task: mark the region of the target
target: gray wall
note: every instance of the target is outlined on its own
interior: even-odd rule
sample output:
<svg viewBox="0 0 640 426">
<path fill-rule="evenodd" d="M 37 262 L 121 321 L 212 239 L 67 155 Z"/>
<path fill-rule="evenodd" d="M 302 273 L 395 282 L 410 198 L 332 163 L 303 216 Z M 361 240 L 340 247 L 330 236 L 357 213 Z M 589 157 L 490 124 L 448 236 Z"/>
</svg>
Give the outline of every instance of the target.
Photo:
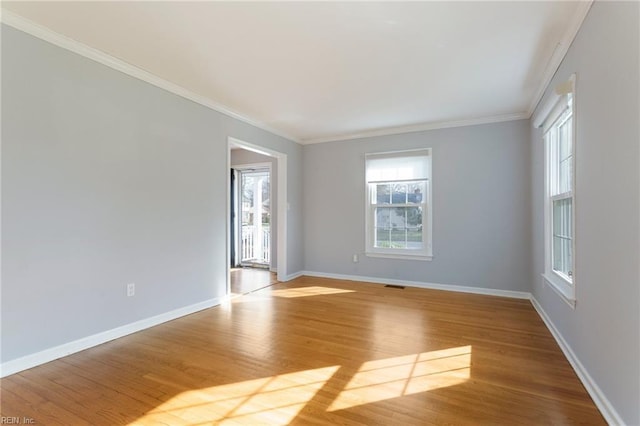
<svg viewBox="0 0 640 426">
<path fill-rule="evenodd" d="M 540 132 L 522 121 L 414 133 L 300 147 L 294 143 L 218 113 L 3 25 L 2 33 L 2 363 L 16 358 L 175 309 L 221 296 L 225 293 L 226 153 L 228 136 L 288 154 L 287 275 L 302 270 L 532 292 L 587 370 L 627 424 L 640 424 L 640 298 L 639 171 L 638 3 L 596 2 L 550 87 L 577 71 L 577 210 L 576 257 L 577 305 L 573 311 L 542 283 L 543 259 L 542 208 L 542 144 Z M 433 147 L 434 261 L 426 262 L 361 257 L 360 263 L 351 263 L 352 254 L 364 252 L 364 153 Z M 129 281 L 137 284 L 137 296 L 127 299 L 124 288 Z"/>
<path fill-rule="evenodd" d="M 288 201 L 288 274 L 302 270 L 301 165 L 302 146 L 228 117 L 4 25 L 2 31 L 2 363 L 14 359 L 165 312 L 225 295 L 227 136 L 288 154 Z M 126 298 L 125 285 L 136 282 L 136 297 Z"/>
<path fill-rule="evenodd" d="M 529 291 L 530 248 L 527 243 L 529 236 L 529 120 L 437 130 L 305 146 L 304 155 L 305 270 L 318 272 L 520 291 Z M 365 186 L 364 175 L 365 153 L 412 149 L 423 147 L 433 148 L 433 261 L 424 261 L 372 258 L 364 256 L 365 244 Z M 351 262 L 354 253 L 360 254 L 360 263 Z"/>
<path fill-rule="evenodd" d="M 277 215 L 278 213 L 277 206 L 278 194 L 277 196 L 278 181 L 277 158 L 267 156 L 243 149 L 233 149 L 231 152 L 231 166 L 238 166 L 250 164 L 265 163 L 271 163 L 271 178 L 270 182 L 271 188 L 271 219 L 270 217 L 271 224 L 270 228 L 271 257 L 270 261 L 272 270 L 276 270 L 277 266 Z"/>
<path fill-rule="evenodd" d="M 541 275 L 544 269 L 543 210 L 543 145 L 541 132 L 533 128 L 531 137 L 532 187 L 532 237 L 533 251 L 532 292 L 594 380 L 628 425 L 640 425 L 640 377 L 639 208 L 639 74 L 639 6 L 637 2 L 619 3 L 595 2 L 579 33 L 547 91 L 545 100 L 554 86 L 577 72 L 576 93 L 576 261 L 576 308 L 572 310 L 543 282 Z"/>
</svg>

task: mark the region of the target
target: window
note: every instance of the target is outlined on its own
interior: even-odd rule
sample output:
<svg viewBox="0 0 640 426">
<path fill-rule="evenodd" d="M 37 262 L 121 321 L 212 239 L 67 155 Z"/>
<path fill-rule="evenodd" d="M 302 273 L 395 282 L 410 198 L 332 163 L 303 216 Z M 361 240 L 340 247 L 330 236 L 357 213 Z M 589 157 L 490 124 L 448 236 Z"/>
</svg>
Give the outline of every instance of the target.
<svg viewBox="0 0 640 426">
<path fill-rule="evenodd" d="M 366 155 L 367 206 L 366 219 L 366 254 L 370 256 L 430 260 L 432 255 L 431 238 L 431 155 L 430 148 L 421 150 L 373 154 Z"/>
<path fill-rule="evenodd" d="M 570 80 L 556 88 L 553 99 L 547 107 L 543 118 L 539 125 L 543 130 L 545 149 L 545 267 L 544 279 L 573 307 L 575 301 L 575 257 L 574 253 L 575 241 L 575 204 L 574 200 L 575 128 L 574 99 L 575 75 Z"/>
</svg>

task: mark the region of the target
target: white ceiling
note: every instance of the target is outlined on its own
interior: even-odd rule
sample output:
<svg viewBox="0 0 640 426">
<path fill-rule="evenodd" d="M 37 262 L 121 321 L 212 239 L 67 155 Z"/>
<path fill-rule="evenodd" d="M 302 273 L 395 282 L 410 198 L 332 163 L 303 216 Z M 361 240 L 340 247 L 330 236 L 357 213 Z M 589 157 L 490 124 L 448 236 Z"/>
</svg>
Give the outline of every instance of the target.
<svg viewBox="0 0 640 426">
<path fill-rule="evenodd" d="M 590 2 L 547 1 L 514 2 L 173 2 L 3 2 L 2 6 L 13 19 L 6 22 L 25 19 L 148 72 L 175 85 L 208 104 L 303 143 L 345 139 L 361 135 L 391 133 L 528 117 L 584 18 Z"/>
</svg>

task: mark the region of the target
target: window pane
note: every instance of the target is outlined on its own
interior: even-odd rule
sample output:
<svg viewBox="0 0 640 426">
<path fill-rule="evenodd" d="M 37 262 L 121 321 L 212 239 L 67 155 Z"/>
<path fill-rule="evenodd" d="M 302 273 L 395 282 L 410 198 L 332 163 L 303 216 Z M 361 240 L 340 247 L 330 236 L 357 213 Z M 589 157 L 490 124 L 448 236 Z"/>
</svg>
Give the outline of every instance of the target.
<svg viewBox="0 0 640 426">
<path fill-rule="evenodd" d="M 412 249 L 423 249 L 423 240 L 422 217 L 422 207 L 406 207 L 407 221 L 407 248 Z"/>
<path fill-rule="evenodd" d="M 414 229 L 422 226 L 422 207 L 408 207 L 404 210 L 406 210 L 406 221 L 407 219 L 406 225 L 408 228 L 412 228 Z"/>
<path fill-rule="evenodd" d="M 572 207 L 572 198 L 553 201 L 553 221 L 552 225 L 553 231 L 553 252 L 552 256 L 553 264 L 553 269 L 570 277 L 572 276 Z"/>
<path fill-rule="evenodd" d="M 407 196 L 407 203 L 415 203 L 417 204 L 422 203 L 426 192 L 425 189 L 425 182 L 414 182 L 408 183 Z"/>
<path fill-rule="evenodd" d="M 407 223 L 407 227 L 413 229 L 422 228 L 422 207 L 406 207 Z"/>
<path fill-rule="evenodd" d="M 378 228 L 383 228 L 388 229 L 390 226 L 390 210 L 392 209 L 386 208 L 376 208 L 375 210 L 376 216 L 376 225 L 374 225 Z"/>
<path fill-rule="evenodd" d="M 561 162 L 558 167 L 559 171 L 558 182 L 557 194 L 561 194 L 567 192 L 571 190 L 571 157 Z"/>
<path fill-rule="evenodd" d="M 392 204 L 407 204 L 407 184 L 393 184 L 392 200 Z"/>
<path fill-rule="evenodd" d="M 547 170 L 549 182 L 549 195 L 553 196 L 558 193 L 558 187 L 557 180 L 558 170 L 557 172 L 558 164 L 558 158 L 557 129 L 551 128 L 545 136 L 548 147 L 548 159 L 547 157 L 548 165 Z"/>
<path fill-rule="evenodd" d="M 391 225 L 390 222 L 390 208 L 376 208 L 375 240 L 373 245 L 376 247 L 385 248 L 389 248 L 391 239 L 390 234 Z"/>
<path fill-rule="evenodd" d="M 391 195 L 391 185 L 387 184 L 378 184 L 374 187 L 376 187 L 376 195 L 375 199 L 376 204 L 389 204 L 391 200 L 390 201 Z"/>
<path fill-rule="evenodd" d="M 572 119 L 568 118 L 559 128 L 559 141 L 560 139 L 559 148 L 559 160 L 561 161 L 566 158 L 572 155 L 571 148 L 571 131 Z"/>
<path fill-rule="evenodd" d="M 406 221 L 407 223 L 406 213 L 407 207 L 397 207 L 392 209 L 390 215 L 391 220 L 391 224 L 392 228 L 398 229 L 402 229 L 406 228 Z"/>
<path fill-rule="evenodd" d="M 572 123 L 572 118 L 570 117 L 558 128 L 558 149 L 558 159 L 557 191 L 558 194 L 570 191 L 572 186 L 571 178 L 572 158 L 572 145 L 571 141 Z"/>
<path fill-rule="evenodd" d="M 255 185 L 254 182 L 254 177 L 249 175 L 242 174 L 242 203 L 246 204 L 247 207 L 253 207 L 253 199 L 254 201 L 253 190 Z"/>
<path fill-rule="evenodd" d="M 406 248 L 406 208 L 402 207 L 390 209 L 391 231 L 391 248 Z"/>
<path fill-rule="evenodd" d="M 376 234 L 375 238 L 374 247 L 379 248 L 391 248 L 391 237 L 389 229 L 381 228 L 376 228 Z"/>
<path fill-rule="evenodd" d="M 424 248 L 423 239 L 423 232 L 421 228 L 417 229 L 409 229 L 407 233 L 407 248 L 410 249 L 420 250 Z"/>
</svg>

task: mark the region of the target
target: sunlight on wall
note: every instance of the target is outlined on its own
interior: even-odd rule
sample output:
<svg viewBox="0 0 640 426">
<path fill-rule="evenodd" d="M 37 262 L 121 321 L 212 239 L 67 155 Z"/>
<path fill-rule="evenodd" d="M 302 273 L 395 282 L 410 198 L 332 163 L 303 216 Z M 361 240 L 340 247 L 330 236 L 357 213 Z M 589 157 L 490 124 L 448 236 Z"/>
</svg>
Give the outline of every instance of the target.
<svg viewBox="0 0 640 426">
<path fill-rule="evenodd" d="M 217 424 L 257 424 L 282 425 L 290 423 L 301 410 L 333 375 L 338 370 L 339 365 L 323 368 L 303 371 L 183 392 L 149 412 L 134 423 L 139 424 L 198 424 L 209 424 L 213 422 Z"/>
<path fill-rule="evenodd" d="M 470 379 L 471 353 L 471 345 L 453 348 L 379 360 L 364 363 L 329 408 L 328 412 L 370 403 L 432 390 L 462 383 Z"/>
<path fill-rule="evenodd" d="M 283 289 L 275 290 L 271 292 L 271 295 L 280 297 L 291 298 L 308 296 L 323 295 L 337 294 L 344 293 L 352 293 L 356 291 L 334 288 L 314 286 L 310 287 L 306 287 Z"/>
</svg>

